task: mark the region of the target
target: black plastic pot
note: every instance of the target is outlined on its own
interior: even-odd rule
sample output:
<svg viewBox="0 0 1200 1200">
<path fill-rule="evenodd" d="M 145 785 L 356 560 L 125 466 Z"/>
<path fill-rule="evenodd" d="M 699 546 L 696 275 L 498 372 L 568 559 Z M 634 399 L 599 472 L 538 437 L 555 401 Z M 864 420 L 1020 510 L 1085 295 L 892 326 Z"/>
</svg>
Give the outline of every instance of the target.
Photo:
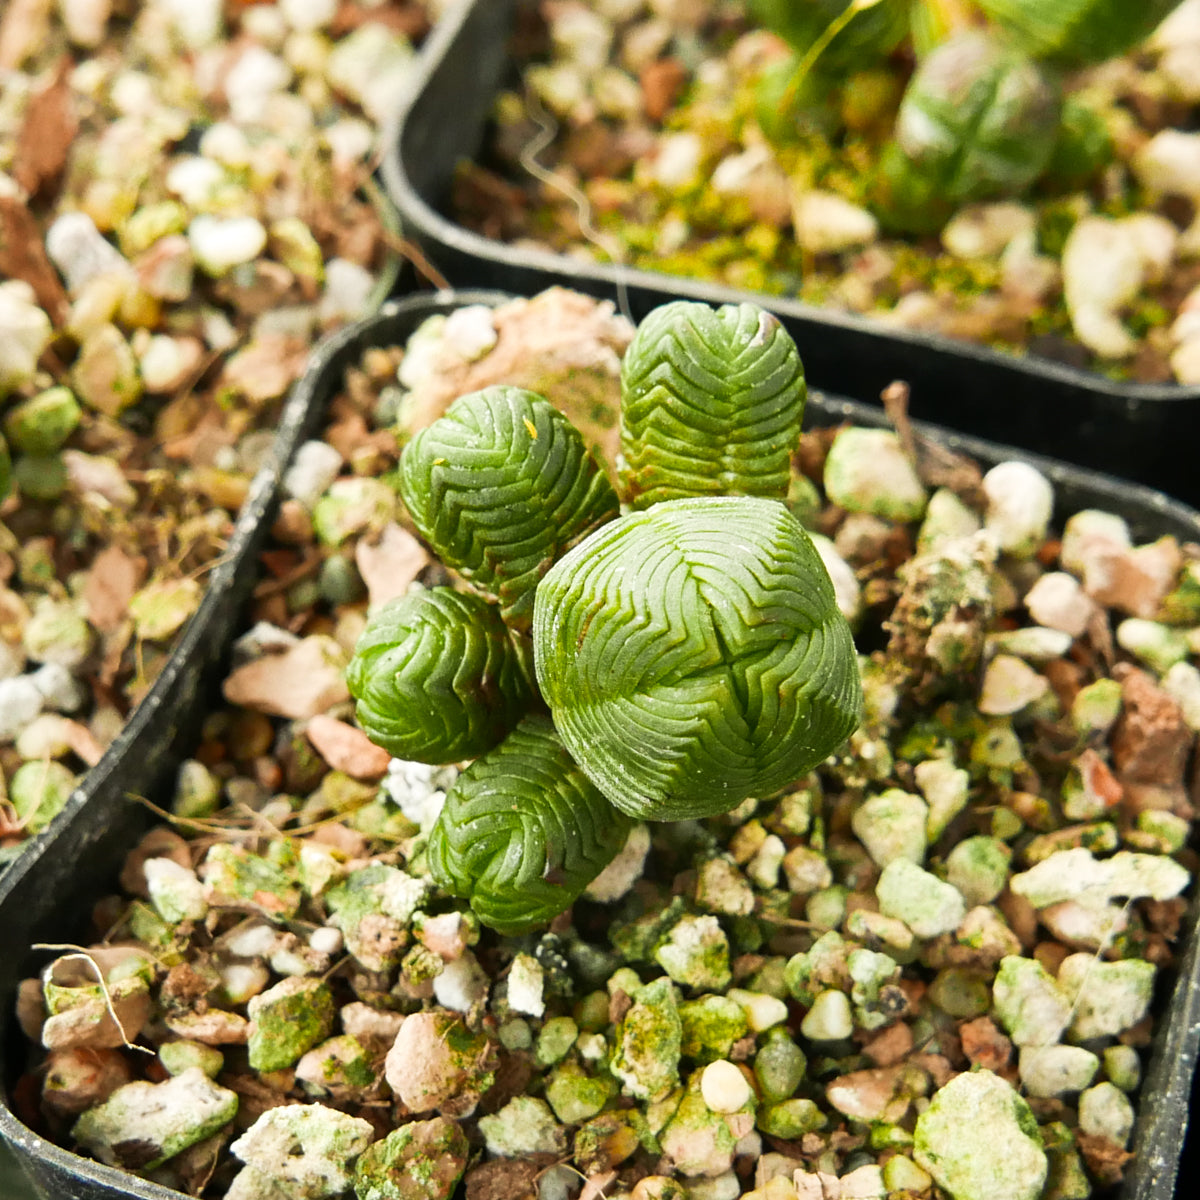
<svg viewBox="0 0 1200 1200">
<path fill-rule="evenodd" d="M 161 800 L 169 793 L 175 767 L 197 745 L 202 717 L 215 692 L 226 651 L 238 627 L 239 607 L 256 580 L 254 557 L 266 534 L 284 462 L 282 456 L 260 476 L 234 539 L 235 556 L 220 569 L 238 577 L 202 607 L 189 629 L 172 671 L 155 685 L 160 698 L 145 705 L 125 735 L 124 751 L 86 805 L 75 803 L 0 881 L 0 922 L 8 951 L 0 957 L 0 1131 L 45 1197 L 92 1200 L 134 1197 L 144 1200 L 177 1200 L 180 1194 L 68 1152 L 32 1131 L 13 1114 L 13 1090 L 31 1051 L 14 1018 L 14 996 L 19 981 L 37 973 L 48 957 L 28 949 L 33 943 L 70 941 L 84 925 L 91 902 L 111 885 L 127 852 L 151 821 L 146 809 L 129 798 L 131 793 Z M 1156 1036 L 1140 1093 L 1133 1159 L 1126 1180 L 1109 1200 L 1171 1200 L 1185 1139 L 1189 1091 L 1200 1043 L 1200 906 L 1193 896 L 1175 970 L 1162 977 L 1156 1005 Z M 1099 508 L 1124 516 L 1139 542 L 1170 533 L 1182 540 L 1200 541 L 1200 513 L 1149 489 L 1038 456 L 917 422 L 915 430 L 988 465 L 1016 457 L 1032 463 L 1054 483 L 1058 522 L 1080 508 Z M 459 292 L 407 298 L 329 337 L 318 349 L 290 399 L 281 425 L 279 445 L 295 447 L 318 430 L 326 405 L 339 389 L 345 371 L 368 348 L 403 343 L 424 318 L 471 303 L 496 304 L 507 297 L 494 292 Z M 820 393 L 809 396 L 806 425 L 885 424 L 877 409 Z"/>
<path fill-rule="evenodd" d="M 753 294 L 685 278 L 612 265 L 589 264 L 557 254 L 514 248 L 464 229 L 447 216 L 445 206 L 456 164 L 480 151 L 496 92 L 505 83 L 514 83 L 507 45 L 518 8 L 530 0 L 460 0 L 439 24 L 422 50 L 420 68 L 387 143 L 381 172 L 406 232 L 453 287 L 494 287 L 526 295 L 556 283 L 608 299 L 626 295 L 629 312 L 636 321 L 657 305 L 678 296 L 722 303 L 752 298 L 781 317 L 800 346 L 811 385 L 874 404 L 885 385 L 900 378 L 913 386 L 913 414 L 947 426 L 1141 482 L 1200 505 L 1200 471 L 1193 466 L 1193 441 L 1200 433 L 1200 387 L 1115 383 L 1097 374 L 1034 358 L 1018 358 L 941 336 L 888 329 L 874 320 L 826 311 L 785 297 Z"/>
</svg>

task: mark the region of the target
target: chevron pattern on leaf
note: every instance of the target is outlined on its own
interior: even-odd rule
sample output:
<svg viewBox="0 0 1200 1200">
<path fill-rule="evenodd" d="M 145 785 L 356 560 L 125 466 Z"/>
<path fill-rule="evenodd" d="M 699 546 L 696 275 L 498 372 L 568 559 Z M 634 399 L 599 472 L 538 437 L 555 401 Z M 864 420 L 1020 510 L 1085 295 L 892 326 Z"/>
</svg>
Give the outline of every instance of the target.
<svg viewBox="0 0 1200 1200">
<path fill-rule="evenodd" d="M 497 745 L 519 721 L 534 701 L 529 641 L 508 631 L 497 608 L 483 599 L 442 587 L 410 593 L 385 605 L 371 616 L 357 643 L 345 677 L 355 701 L 357 721 L 372 740 L 397 758 L 440 764 L 477 756 Z"/>
<path fill-rule="evenodd" d="M 727 305 L 715 310 L 702 303 L 679 301 L 658 307 L 643 320 L 623 362 L 621 450 L 625 462 L 620 481 L 631 506 L 641 509 L 666 500 L 695 496 L 736 494 L 784 500 L 789 482 L 790 457 L 799 436 L 806 394 L 803 366 L 791 337 L 775 317 L 752 304 Z"/>
<path fill-rule="evenodd" d="M 802 775 L 838 748 L 858 723 L 862 697 L 855 647 L 821 560 L 799 523 L 776 501 L 747 498 L 705 498 L 667 502 L 623 518 L 597 532 L 556 564 L 539 587 L 532 633 L 537 680 L 562 739 L 587 775 L 617 807 L 639 819 L 687 819 L 727 811 L 749 796 L 767 795 Z"/>
<path fill-rule="evenodd" d="M 622 847 L 632 824 L 627 817 L 616 810 L 579 770 L 546 716 L 530 715 L 495 750 L 466 769 L 451 790 L 429 840 L 427 857 L 434 879 L 445 891 L 467 898 L 482 922 L 504 934 L 515 934 L 544 925 L 573 902 Z"/>
<path fill-rule="evenodd" d="M 482 594 L 499 602 L 506 621 L 515 629 L 528 629 L 536 585 L 554 560 L 583 537 L 618 514 L 617 496 L 573 425 L 542 397 L 516 387 L 496 386 L 460 397 L 443 417 L 418 434 L 406 448 L 401 459 L 401 493 L 416 526 L 446 564 L 461 572 Z"/>
</svg>

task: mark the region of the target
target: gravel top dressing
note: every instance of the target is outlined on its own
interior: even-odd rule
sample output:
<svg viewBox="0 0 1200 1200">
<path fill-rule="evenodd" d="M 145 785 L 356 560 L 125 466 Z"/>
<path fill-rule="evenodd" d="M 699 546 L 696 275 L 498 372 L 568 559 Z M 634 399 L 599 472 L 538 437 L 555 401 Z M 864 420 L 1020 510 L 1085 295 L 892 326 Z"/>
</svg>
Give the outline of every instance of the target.
<svg viewBox="0 0 1200 1200">
<path fill-rule="evenodd" d="M 1200 383 L 1200 229 L 1195 220 L 1199 190 L 1200 0 L 1140 5 L 1002 0 L 908 5 L 892 0 L 850 9 L 836 0 L 688 0 L 547 0 L 520 6 L 511 85 L 497 96 L 492 131 L 476 161 L 461 165 L 451 206 L 456 220 L 489 238 L 589 261 L 614 262 L 802 300 L 837 311 L 869 315 L 888 327 L 929 332 L 1060 361 L 1128 381 Z M 1040 40 L 1066 30 L 1075 43 L 1051 49 Z"/>
<path fill-rule="evenodd" d="M 1083 1200 L 1108 1193 L 1127 1167 L 1157 979 L 1172 967 L 1197 857 L 1189 847 L 1193 749 L 1200 722 L 1200 549 L 1169 536 L 1138 545 L 1121 516 L 1091 509 L 1052 525 L 1053 484 L 1015 460 L 988 469 L 914 438 L 900 406 L 894 432 L 845 426 L 792 435 L 804 378 L 778 324 L 758 310 L 668 306 L 635 331 L 607 305 L 558 290 L 429 319 L 405 346 L 367 349 L 334 391 L 324 435 L 298 455 L 223 693 L 150 830 L 91 914 L 90 946 L 49 948 L 46 968 L 19 988 L 18 1020 L 37 1050 L 13 1095 L 17 1116 L 63 1145 L 194 1196 L 235 1200 L 523 1200 L 863 1200 L 893 1196 L 972 1200 Z M 739 496 L 681 500 L 654 490 L 689 487 L 681 458 L 720 388 L 687 389 L 723 337 L 751 397 L 785 417 L 727 466 Z M 437 524 L 452 502 L 498 539 L 539 504 L 548 468 L 530 469 L 531 456 L 587 483 L 555 509 L 555 552 L 475 558 Z M 599 671 L 656 703 L 637 710 L 654 756 L 627 733 L 622 787 L 604 777 Z M 752 735 L 787 714 L 795 678 L 808 716 L 782 741 L 810 748 L 817 765 L 761 788 L 740 764 L 777 761 Z M 719 631 L 716 658 L 627 683 L 643 625 L 688 631 L 649 662 L 678 662 L 708 612 Z M 702 572 L 705 561 L 732 543 L 775 606 L 765 624 Z M 763 638 L 801 585 L 813 592 L 782 645 L 825 637 L 821 669 L 809 677 Z M 646 784 L 666 762 L 686 782 L 702 750 L 718 766 L 668 814 Z M 494 448 L 515 438 L 510 520 L 493 525 Z M 675 423 L 634 426 L 641 378 L 675 395 Z M 650 559 L 675 572 L 681 556 L 710 608 L 676 585 L 661 616 Z M 579 680 L 544 648 L 558 628 L 579 639 Z M 642 625 L 604 606 L 636 577 Z M 713 540 L 695 514 L 718 513 L 727 536 Z M 665 550 L 631 539 L 669 527 Z M 755 672 L 774 683 L 756 708 Z M 604 574 L 621 544 L 638 552 Z M 618 657 L 598 669 L 597 638 Z M 427 721 L 392 720 L 406 703 Z M 833 749 L 817 749 L 825 711 Z"/>
<path fill-rule="evenodd" d="M 45 828 L 157 676 L 179 631 L 197 607 L 257 468 L 269 450 L 279 410 L 316 337 L 376 304 L 390 285 L 396 262 L 370 189 L 378 126 L 389 114 L 429 20 L 422 4 L 297 3 L 245 6 L 206 0 L 145 2 L 12 0 L 0 16 L 0 559 L 0 861 L 18 852 L 25 836 Z"/>
</svg>

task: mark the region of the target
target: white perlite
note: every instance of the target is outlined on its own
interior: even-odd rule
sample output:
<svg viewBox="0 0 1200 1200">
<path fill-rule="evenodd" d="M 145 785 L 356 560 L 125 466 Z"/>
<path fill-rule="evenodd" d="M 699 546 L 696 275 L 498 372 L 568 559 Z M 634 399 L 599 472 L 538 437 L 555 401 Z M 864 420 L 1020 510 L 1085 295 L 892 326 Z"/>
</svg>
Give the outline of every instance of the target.
<svg viewBox="0 0 1200 1200">
<path fill-rule="evenodd" d="M 914 1133 L 913 1159 L 956 1200 L 1038 1200 L 1046 1178 L 1048 1164 L 1035 1119 L 1027 1103 L 1007 1082 L 988 1070 L 961 1073 L 935 1093 L 927 1110 L 918 1118 Z"/>
<path fill-rule="evenodd" d="M 1120 850 L 1109 859 L 1097 860 L 1086 848 L 1072 848 L 1056 852 L 1030 869 L 1014 876 L 1010 884 L 1012 891 L 1024 897 L 1037 909 L 1063 901 L 1076 899 L 1092 905 L 1101 905 L 1116 897 L 1133 899 L 1146 898 L 1165 900 L 1178 896 L 1191 880 L 1188 871 L 1169 857 Z"/>
<path fill-rule="evenodd" d="M 587 898 L 602 903 L 610 903 L 624 897 L 642 875 L 645 860 L 650 848 L 651 840 L 648 826 L 640 822 L 631 829 L 622 848 L 614 858 L 587 887 L 584 893 Z"/>
<path fill-rule="evenodd" d="M 544 992 L 544 974 L 541 964 L 531 955 L 520 953 L 515 956 L 507 980 L 507 996 L 509 1006 L 513 1011 L 540 1018 L 545 1011 Z"/>
<path fill-rule="evenodd" d="M 374 1128 L 366 1121 L 318 1104 L 277 1106 L 266 1111 L 229 1149 L 246 1165 L 227 1192 L 227 1200 L 261 1200 L 265 1197 L 285 1196 L 290 1200 L 320 1200 L 339 1195 L 352 1186 L 354 1161 L 374 1139 Z"/>
<path fill-rule="evenodd" d="M 894 859 L 884 869 L 875 888 L 881 912 L 904 922 L 920 938 L 931 938 L 955 930 L 966 915 L 966 906 L 963 896 L 952 885 L 945 883 L 919 866 L 904 859 Z"/>
<path fill-rule="evenodd" d="M 1028 558 L 1044 543 L 1053 508 L 1054 494 L 1051 484 L 1036 468 L 1019 461 L 1007 461 L 998 464 L 985 474 L 982 486 L 987 499 L 985 527 L 996 539 L 1001 551 L 1017 557 Z"/>
<path fill-rule="evenodd" d="M 71 1136 L 104 1163 L 123 1166 L 122 1147 L 137 1145 L 138 1169 L 152 1169 L 160 1163 L 210 1135 L 232 1120 L 238 1108 L 237 1094 L 212 1082 L 199 1067 L 193 1067 L 161 1083 L 135 1082 L 116 1089 L 106 1102 L 88 1110 L 75 1124 Z"/>
<path fill-rule="evenodd" d="M 301 445 L 283 479 L 283 492 L 310 510 L 338 476 L 342 463 L 342 456 L 334 447 L 323 441 L 308 441 Z"/>
</svg>

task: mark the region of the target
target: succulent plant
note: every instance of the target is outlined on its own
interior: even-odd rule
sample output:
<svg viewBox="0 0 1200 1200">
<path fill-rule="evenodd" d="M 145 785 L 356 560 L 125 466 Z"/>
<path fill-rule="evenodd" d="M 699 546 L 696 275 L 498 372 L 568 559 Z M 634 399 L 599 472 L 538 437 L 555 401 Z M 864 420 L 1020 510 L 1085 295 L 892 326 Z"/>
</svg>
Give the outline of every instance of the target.
<svg viewBox="0 0 1200 1200">
<path fill-rule="evenodd" d="M 1012 43 L 1028 54 L 1070 67 L 1099 62 L 1125 52 L 1144 40 L 1181 0 L 1018 0 L 976 0 L 979 6 L 992 22 L 1004 31 Z"/>
<path fill-rule="evenodd" d="M 822 66 L 833 71 L 853 69 L 871 58 L 886 55 L 901 41 L 908 29 L 909 7 L 907 0 L 750 0 L 749 9 L 755 20 L 781 37 L 802 55 L 822 39 L 827 38 L 827 44 L 819 49 Z"/>
<path fill-rule="evenodd" d="M 785 504 L 805 396 L 803 369 L 794 345 L 777 320 L 751 304 L 725 308 L 677 302 L 650 313 L 627 355 L 622 372 L 622 477 L 634 512 L 618 519 L 618 499 L 570 422 L 542 398 L 514 387 L 494 387 L 462 397 L 406 447 L 401 460 L 401 490 L 420 532 L 482 595 L 436 588 L 391 602 L 369 620 L 347 673 L 360 724 L 375 741 L 400 757 L 443 763 L 481 755 L 452 790 L 429 838 L 429 868 L 443 888 L 468 899 L 482 921 L 506 933 L 540 926 L 570 904 L 623 845 L 632 817 L 660 820 L 711 815 L 784 786 L 834 752 L 859 721 L 861 686 L 852 638 L 819 555 Z M 531 622 L 540 698 L 529 671 Z"/>
<path fill-rule="evenodd" d="M 942 43 L 921 64 L 906 90 L 897 118 L 894 139 L 885 152 L 880 169 L 879 215 L 891 226 L 915 233 L 938 229 L 953 210 L 966 202 L 1021 193 L 1041 175 L 1051 158 L 1058 135 L 1061 101 L 1057 86 L 1036 62 L 988 32 L 969 30 Z"/>
<path fill-rule="evenodd" d="M 716 311 L 701 303 L 678 301 L 661 306 L 646 317 L 628 349 L 622 366 L 621 484 L 631 506 L 638 509 L 684 496 L 733 494 L 785 498 L 790 475 L 790 455 L 799 434 L 806 394 L 803 367 L 793 341 L 776 318 L 753 304 L 726 305 Z"/>
<path fill-rule="evenodd" d="M 347 670 L 347 684 L 356 702 L 356 719 L 372 740 L 398 758 L 439 764 L 455 762 L 484 753 L 500 742 L 528 710 L 534 694 L 528 641 L 509 632 L 497 607 L 479 597 L 439 587 L 410 593 L 383 606 L 370 617 Z"/>
<path fill-rule="evenodd" d="M 502 933 L 515 934 L 545 924 L 576 899 L 623 846 L 632 822 L 603 796 L 575 763 L 547 716 L 529 715 L 498 748 L 466 768 L 447 795 L 445 806 L 429 840 L 427 855 L 432 874 L 443 890 L 468 899 L 481 921 Z"/>
<path fill-rule="evenodd" d="M 594 534 L 557 563 L 539 587 L 533 628 L 537 679 L 560 734 L 586 773 L 618 808 L 641 819 L 687 819 L 725 812 L 749 796 L 770 794 L 814 767 L 845 740 L 859 722 L 860 687 L 852 638 L 818 554 L 797 520 L 778 502 L 736 497 L 673 500 L 623 518 Z"/>
<path fill-rule="evenodd" d="M 417 435 L 406 448 L 401 460 L 401 493 L 415 524 L 446 564 L 458 570 L 482 594 L 499 602 L 505 621 L 514 628 L 527 627 L 532 613 L 534 588 L 556 557 L 593 529 L 617 514 L 618 498 L 575 427 L 543 398 L 520 388 L 495 386 L 460 399 L 437 421 Z"/>
</svg>

